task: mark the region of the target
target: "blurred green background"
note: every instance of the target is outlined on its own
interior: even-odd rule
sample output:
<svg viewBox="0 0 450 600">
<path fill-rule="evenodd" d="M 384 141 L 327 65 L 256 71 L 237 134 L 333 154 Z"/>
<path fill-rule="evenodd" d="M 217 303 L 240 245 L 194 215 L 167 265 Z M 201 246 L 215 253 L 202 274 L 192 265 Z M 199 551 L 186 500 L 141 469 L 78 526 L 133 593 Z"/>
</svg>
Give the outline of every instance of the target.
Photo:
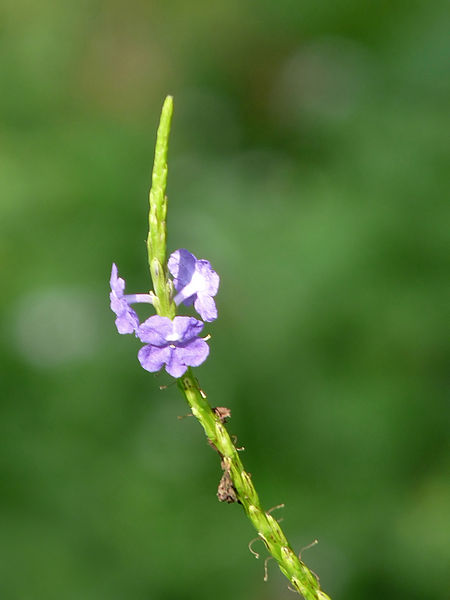
<svg viewBox="0 0 450 600">
<path fill-rule="evenodd" d="M 333 599 L 357 600 L 447 598 L 449 491 L 444 361 L 445 207 L 449 85 L 444 2 L 323 2 L 319 0 L 192 2 L 5 0 L 0 12 L 0 256 L 3 292 L 1 296 L 1 391 L 0 599 L 7 600 L 281 600 L 293 597 L 274 563 L 269 563 L 269 582 L 263 583 L 263 560 L 256 561 L 246 546 L 255 535 L 239 506 L 218 504 L 215 494 L 220 475 L 219 462 L 194 419 L 176 419 L 188 411 L 182 398 L 165 374 L 153 376 L 138 367 L 136 339 L 116 333 L 107 293 L 111 262 L 116 261 L 130 293 L 150 288 L 146 259 L 147 199 L 157 122 L 165 94 L 175 97 L 169 168 L 169 250 L 184 247 L 210 260 L 221 276 L 218 321 L 206 329 L 212 334 L 210 359 L 196 372 L 212 404 L 232 408 L 230 430 L 246 448 L 243 458 L 267 509 L 284 501 L 286 507 L 276 513 L 296 550 L 318 538 L 320 544 L 302 555 Z"/>
</svg>

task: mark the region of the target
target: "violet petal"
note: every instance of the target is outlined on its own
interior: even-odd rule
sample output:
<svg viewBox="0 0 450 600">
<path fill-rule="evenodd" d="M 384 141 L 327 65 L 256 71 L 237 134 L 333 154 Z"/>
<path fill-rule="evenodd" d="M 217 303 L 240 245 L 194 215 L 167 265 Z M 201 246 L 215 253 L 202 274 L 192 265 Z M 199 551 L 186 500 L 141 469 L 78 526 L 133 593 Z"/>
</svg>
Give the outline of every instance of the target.
<svg viewBox="0 0 450 600">
<path fill-rule="evenodd" d="M 202 339 L 197 339 L 183 347 L 177 348 L 173 351 L 179 361 L 186 365 L 196 367 L 203 363 L 209 355 L 209 345 Z"/>
<path fill-rule="evenodd" d="M 177 292 L 178 292 L 174 299 L 176 305 L 183 303 L 189 306 L 194 302 L 194 307 L 204 321 L 214 321 L 217 317 L 217 311 L 214 300 L 211 298 L 217 293 L 220 281 L 218 274 L 213 270 L 209 261 L 203 259 L 197 260 L 196 257 L 185 249 L 179 249 L 170 256 L 168 264 L 169 270 L 174 278 L 174 286 Z"/>
<path fill-rule="evenodd" d="M 163 366 L 163 365 L 169 361 L 173 350 L 169 347 L 164 347 L 162 348 L 150 345 L 146 345 L 139 350 L 138 355 L 139 362 L 144 369 L 150 372 L 158 372 Z"/>
<path fill-rule="evenodd" d="M 197 337 L 201 332 L 203 328 L 204 324 L 200 321 L 192 317 L 180 316 L 176 316 L 173 321 L 173 326 L 174 334 L 178 335 L 179 344 L 188 342 L 193 339 Z"/>
<path fill-rule="evenodd" d="M 110 304 L 111 310 L 115 313 L 117 318 L 115 322 L 118 332 L 122 334 L 126 334 L 133 333 L 139 325 L 139 320 L 137 314 L 129 305 L 123 294 L 125 287 L 125 282 L 122 278 L 118 277 L 118 272 L 117 267 L 113 262 L 110 280 L 111 291 L 110 294 Z"/>
<path fill-rule="evenodd" d="M 168 268 L 174 280 L 175 289 L 179 290 L 190 282 L 195 271 L 196 261 L 195 256 L 185 249 L 180 249 L 173 252 L 170 256 L 168 262 Z"/>
<path fill-rule="evenodd" d="M 166 371 L 172 376 L 176 378 L 180 377 L 186 372 L 187 368 L 186 363 L 181 360 L 177 352 L 178 348 L 174 348 L 171 354 L 170 358 L 167 362 L 166 367 Z"/>
<path fill-rule="evenodd" d="M 195 309 L 200 316 L 201 316 L 203 320 L 209 322 L 214 321 L 217 317 L 217 309 L 214 301 L 211 296 L 202 294 L 198 294 L 194 304 Z"/>
<path fill-rule="evenodd" d="M 150 317 L 140 325 L 136 333 L 137 337 L 142 341 L 160 347 L 167 345 L 167 337 L 173 333 L 173 322 L 167 317 L 163 317 L 158 315 L 154 315 Z"/>
</svg>

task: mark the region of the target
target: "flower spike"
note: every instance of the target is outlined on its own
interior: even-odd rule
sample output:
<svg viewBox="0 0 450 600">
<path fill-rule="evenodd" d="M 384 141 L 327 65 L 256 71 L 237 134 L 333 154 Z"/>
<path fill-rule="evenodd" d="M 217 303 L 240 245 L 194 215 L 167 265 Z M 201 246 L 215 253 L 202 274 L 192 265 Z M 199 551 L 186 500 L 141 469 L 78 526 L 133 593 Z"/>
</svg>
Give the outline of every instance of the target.
<svg viewBox="0 0 450 600">
<path fill-rule="evenodd" d="M 234 436 L 230 436 L 225 424 L 230 411 L 223 407 L 211 408 L 206 395 L 190 367 L 200 366 L 209 355 L 208 337 L 199 338 L 205 323 L 192 317 L 175 315 L 180 304 L 192 305 L 204 321 L 213 321 L 218 317 L 214 299 L 219 287 L 219 277 L 207 260 L 200 260 L 185 249 L 175 250 L 167 261 L 166 232 L 167 199 L 166 195 L 168 142 L 173 108 L 172 98 L 168 96 L 164 102 L 157 138 L 150 196 L 148 255 L 154 293 L 146 294 L 124 295 L 125 281 L 118 276 L 117 266 L 113 264 L 110 282 L 111 309 L 116 313 L 116 325 L 119 333 L 134 333 L 145 345 L 138 351 L 138 358 L 142 367 L 150 372 L 157 372 L 163 368 L 174 377 L 192 412 L 203 428 L 209 444 L 220 456 L 223 473 L 217 494 L 220 501 L 240 503 L 271 556 L 276 559 L 281 571 L 290 581 L 292 588 L 306 600 L 331 600 L 320 588 L 319 580 L 290 546 L 277 520 L 267 511 L 263 509 L 250 474 L 244 468 Z M 156 313 L 140 324 L 137 314 L 129 305 L 137 302 L 152 303 Z M 258 557 L 250 542 L 249 549 Z M 264 565 L 267 580 L 267 558 Z"/>
</svg>

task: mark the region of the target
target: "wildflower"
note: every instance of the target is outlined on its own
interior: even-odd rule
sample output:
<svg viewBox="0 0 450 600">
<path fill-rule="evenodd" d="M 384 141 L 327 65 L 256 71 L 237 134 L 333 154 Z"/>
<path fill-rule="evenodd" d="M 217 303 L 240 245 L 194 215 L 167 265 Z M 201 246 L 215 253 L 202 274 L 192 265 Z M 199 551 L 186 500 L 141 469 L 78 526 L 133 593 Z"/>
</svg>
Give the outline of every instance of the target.
<svg viewBox="0 0 450 600">
<path fill-rule="evenodd" d="M 175 304 L 178 305 L 183 302 L 187 306 L 194 304 L 195 309 L 204 321 L 214 321 L 217 317 L 217 311 L 213 297 L 217 294 L 220 279 L 217 273 L 213 270 L 209 261 L 202 259 L 199 260 L 192 254 L 185 249 L 179 249 L 172 253 L 168 262 L 168 268 L 174 279 L 174 286 L 177 292 L 178 292 L 174 299 Z"/>
<path fill-rule="evenodd" d="M 111 310 L 115 313 L 117 317 L 115 322 L 118 332 L 122 334 L 134 333 L 139 325 L 139 319 L 136 313 L 130 306 L 130 304 L 143 302 L 148 303 L 153 303 L 151 294 L 144 294 L 124 295 L 125 285 L 125 280 L 119 277 L 117 267 L 113 262 L 110 281 L 111 292 L 110 293 L 110 304 Z"/>
<path fill-rule="evenodd" d="M 203 329 L 204 323 L 192 317 L 182 316 L 177 316 L 172 320 L 167 317 L 155 315 L 149 318 L 137 328 L 136 334 L 139 339 L 147 344 L 138 351 L 138 358 L 142 367 L 148 371 L 153 372 L 159 371 L 164 365 L 167 372 L 174 377 L 178 378 L 184 374 L 188 366 L 198 366 L 203 363 L 209 353 L 209 347 L 205 340 L 197 337 Z"/>
</svg>

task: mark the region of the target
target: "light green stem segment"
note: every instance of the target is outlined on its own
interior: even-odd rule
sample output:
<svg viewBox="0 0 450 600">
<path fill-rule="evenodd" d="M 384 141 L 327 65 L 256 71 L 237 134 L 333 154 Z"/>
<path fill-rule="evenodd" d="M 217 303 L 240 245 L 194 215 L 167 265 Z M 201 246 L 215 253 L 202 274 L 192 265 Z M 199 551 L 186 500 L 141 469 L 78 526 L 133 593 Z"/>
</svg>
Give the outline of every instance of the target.
<svg viewBox="0 0 450 600">
<path fill-rule="evenodd" d="M 222 465 L 229 473 L 238 499 L 267 549 L 276 560 L 282 573 L 288 578 L 292 586 L 307 600 L 330 600 L 328 596 L 320 589 L 320 585 L 316 577 L 298 557 L 290 546 L 278 522 L 267 512 L 262 509 L 258 496 L 250 476 L 245 470 L 237 450 L 219 416 L 211 408 L 192 371 L 188 369 L 183 377 L 178 379 L 178 385 L 185 397 L 194 415 L 198 420 L 203 428 L 208 439 L 214 446 L 222 457 Z"/>
<path fill-rule="evenodd" d="M 292 586 L 307 600 L 331 600 L 321 589 L 316 577 L 297 556 L 290 546 L 278 522 L 267 512 L 263 510 L 250 476 L 245 470 L 239 456 L 238 452 L 218 414 L 212 410 L 190 367 L 177 382 L 193 413 L 203 428 L 209 441 L 218 451 L 222 459 L 222 465 L 229 475 L 238 500 L 270 553 L 277 561 L 281 571 L 289 580 Z M 154 304 L 158 314 L 173 319 L 176 313 L 176 308 L 172 298 L 172 285 L 167 274 L 166 234 L 167 199 L 166 195 L 168 142 L 173 108 L 173 98 L 168 96 L 164 103 L 158 130 L 150 196 L 150 207 L 148 245 L 149 264 L 155 292 Z"/>
<path fill-rule="evenodd" d="M 168 143 L 173 110 L 173 100 L 172 96 L 167 96 L 163 105 L 157 136 L 152 177 L 152 184 L 149 196 L 150 207 L 149 218 L 149 232 L 147 241 L 149 265 L 155 294 L 154 305 L 157 313 L 162 316 L 166 316 L 172 319 L 176 313 L 176 308 L 172 298 L 172 285 L 168 278 L 166 248 L 166 230 L 167 202 L 166 189 L 168 169 L 167 165 Z"/>
</svg>

